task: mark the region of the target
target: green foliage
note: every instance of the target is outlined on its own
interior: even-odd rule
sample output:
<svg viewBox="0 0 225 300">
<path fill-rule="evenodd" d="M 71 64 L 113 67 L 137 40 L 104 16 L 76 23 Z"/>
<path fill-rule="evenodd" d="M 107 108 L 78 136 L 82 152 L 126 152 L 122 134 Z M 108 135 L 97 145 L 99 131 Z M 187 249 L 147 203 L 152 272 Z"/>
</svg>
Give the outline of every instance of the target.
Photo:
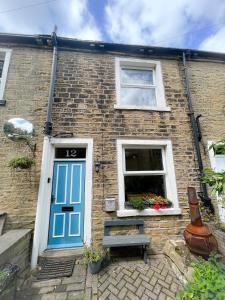
<svg viewBox="0 0 225 300">
<path fill-rule="evenodd" d="M 131 197 L 129 201 L 135 209 L 142 210 L 145 208 L 145 202 L 142 197 L 133 197 L 133 198 Z"/>
<path fill-rule="evenodd" d="M 203 219 L 203 221 L 208 222 L 215 222 L 215 217 L 216 219 L 215 213 L 214 215 L 208 207 L 204 206 L 204 204 L 205 203 L 201 202 L 198 204 L 200 205 L 201 215 Z"/>
<path fill-rule="evenodd" d="M 24 156 L 20 157 L 18 157 L 11 160 L 9 162 L 8 166 L 12 168 L 13 169 L 28 169 L 32 167 L 35 163 L 36 162 L 32 159 L 28 157 Z"/>
<path fill-rule="evenodd" d="M 221 172 L 215 172 L 214 170 L 210 169 L 205 169 L 204 171 L 204 175 L 202 178 L 203 182 L 207 183 L 211 188 L 212 186 L 212 193 L 214 194 L 219 193 L 217 194 L 221 195 L 225 194 L 225 171 Z"/>
<path fill-rule="evenodd" d="M 180 300 L 225 300 L 225 265 L 221 262 L 219 260 L 220 255 L 216 254 L 212 254 L 207 261 L 200 259 L 193 263 L 194 270 L 192 276 L 192 280 L 186 284 L 183 290 L 179 291 L 177 299 Z"/>
<path fill-rule="evenodd" d="M 84 256 L 87 262 L 87 263 L 92 262 L 97 262 L 101 259 L 103 255 L 103 251 L 97 249 L 92 246 L 93 247 L 85 247 L 84 252 Z"/>
<path fill-rule="evenodd" d="M 7 273 L 4 271 L 0 271 L 0 286 L 2 282 L 4 282 L 7 277 Z"/>
<path fill-rule="evenodd" d="M 210 144 L 212 145 L 208 148 L 210 149 L 208 150 L 213 149 L 215 155 L 225 155 L 225 137 L 216 143 Z"/>
</svg>

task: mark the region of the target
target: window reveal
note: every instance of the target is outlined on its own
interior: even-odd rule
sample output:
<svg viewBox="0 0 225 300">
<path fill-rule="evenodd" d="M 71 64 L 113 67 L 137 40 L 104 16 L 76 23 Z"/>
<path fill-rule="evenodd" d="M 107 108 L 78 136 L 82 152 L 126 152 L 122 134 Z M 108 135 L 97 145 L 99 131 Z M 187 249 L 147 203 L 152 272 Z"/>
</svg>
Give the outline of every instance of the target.
<svg viewBox="0 0 225 300">
<path fill-rule="evenodd" d="M 6 82 L 7 75 L 9 64 L 10 59 L 11 51 L 10 49 L 6 49 L 0 48 L 0 101 L 3 100 L 4 90 Z"/>
</svg>

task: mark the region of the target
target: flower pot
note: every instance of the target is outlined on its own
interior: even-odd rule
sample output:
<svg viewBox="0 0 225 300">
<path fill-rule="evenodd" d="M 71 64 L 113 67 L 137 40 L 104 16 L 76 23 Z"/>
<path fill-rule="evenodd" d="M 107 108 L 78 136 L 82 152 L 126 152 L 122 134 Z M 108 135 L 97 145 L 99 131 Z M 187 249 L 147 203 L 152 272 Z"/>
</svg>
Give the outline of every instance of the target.
<svg viewBox="0 0 225 300">
<path fill-rule="evenodd" d="M 99 261 L 95 262 L 89 262 L 88 267 L 89 265 L 89 269 L 91 274 L 95 274 L 99 273 L 102 267 L 102 263 L 103 259 L 102 257 Z"/>
</svg>

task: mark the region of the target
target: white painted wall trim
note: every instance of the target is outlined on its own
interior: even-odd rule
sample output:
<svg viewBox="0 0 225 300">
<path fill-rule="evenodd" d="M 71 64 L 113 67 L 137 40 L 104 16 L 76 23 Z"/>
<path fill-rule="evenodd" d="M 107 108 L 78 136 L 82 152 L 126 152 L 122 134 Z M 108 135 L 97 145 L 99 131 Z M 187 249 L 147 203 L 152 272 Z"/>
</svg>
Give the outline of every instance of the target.
<svg viewBox="0 0 225 300">
<path fill-rule="evenodd" d="M 73 138 L 52 138 L 44 137 L 43 150 L 41 169 L 40 183 L 38 197 L 36 217 L 34 233 L 33 248 L 32 252 L 31 267 L 33 268 L 37 265 L 37 261 L 38 257 L 47 247 L 49 225 L 51 194 L 53 174 L 54 156 L 54 152 L 55 147 L 65 147 L 73 146 L 86 147 L 86 164 L 85 187 L 85 203 L 84 226 L 84 242 L 87 246 L 91 244 L 91 218 L 92 196 L 92 180 L 93 158 L 93 139 Z M 52 178 L 49 184 L 48 182 L 48 178 Z"/>
<path fill-rule="evenodd" d="M 3 68 L 2 77 L 0 79 L 0 100 L 3 100 L 4 93 L 6 82 L 8 71 L 12 50 L 7 48 L 0 48 L 0 52 L 4 52 L 5 54 L 5 58 Z"/>
<path fill-rule="evenodd" d="M 181 214 L 181 209 L 179 208 L 179 204 L 177 194 L 177 190 L 175 173 L 173 157 L 172 148 L 172 144 L 170 140 L 155 140 L 123 139 L 117 139 L 117 163 L 118 179 L 119 209 L 116 214 L 120 217 L 134 216 L 163 215 L 177 215 Z M 125 209 L 125 198 L 124 175 L 124 171 L 123 173 L 125 163 L 123 155 L 123 149 L 127 146 L 135 146 L 140 148 L 140 146 L 159 147 L 163 147 L 165 154 L 165 158 L 164 163 L 165 165 L 166 179 L 167 197 L 174 203 L 172 208 L 156 210 L 154 209 L 147 209 L 140 211 L 133 209 Z"/>
<path fill-rule="evenodd" d="M 225 162 L 225 155 L 216 155 L 215 157 L 213 149 L 209 149 L 210 146 L 214 143 L 216 142 L 212 141 L 208 141 L 209 157 L 212 170 L 213 168 L 216 171 L 221 171 L 216 169 L 218 168 L 216 168 L 218 164 L 216 164 L 216 157 L 220 157 L 220 159 L 224 159 Z M 221 222 L 225 223 L 225 207 L 223 207 L 220 203 L 220 198 L 217 194 L 216 198 L 218 202 L 218 206 L 219 214 Z"/>
</svg>

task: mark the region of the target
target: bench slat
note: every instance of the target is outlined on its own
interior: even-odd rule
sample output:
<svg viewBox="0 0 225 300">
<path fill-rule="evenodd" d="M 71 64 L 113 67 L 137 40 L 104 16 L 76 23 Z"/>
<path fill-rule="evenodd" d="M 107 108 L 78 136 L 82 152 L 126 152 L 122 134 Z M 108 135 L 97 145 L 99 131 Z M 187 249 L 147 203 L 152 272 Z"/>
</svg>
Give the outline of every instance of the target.
<svg viewBox="0 0 225 300">
<path fill-rule="evenodd" d="M 107 248 L 108 247 L 123 247 L 130 246 L 145 245 L 149 245 L 150 243 L 150 239 L 148 238 L 143 234 L 140 234 L 136 235 L 124 235 L 108 236 L 104 236 L 103 241 L 103 247 Z"/>
</svg>

